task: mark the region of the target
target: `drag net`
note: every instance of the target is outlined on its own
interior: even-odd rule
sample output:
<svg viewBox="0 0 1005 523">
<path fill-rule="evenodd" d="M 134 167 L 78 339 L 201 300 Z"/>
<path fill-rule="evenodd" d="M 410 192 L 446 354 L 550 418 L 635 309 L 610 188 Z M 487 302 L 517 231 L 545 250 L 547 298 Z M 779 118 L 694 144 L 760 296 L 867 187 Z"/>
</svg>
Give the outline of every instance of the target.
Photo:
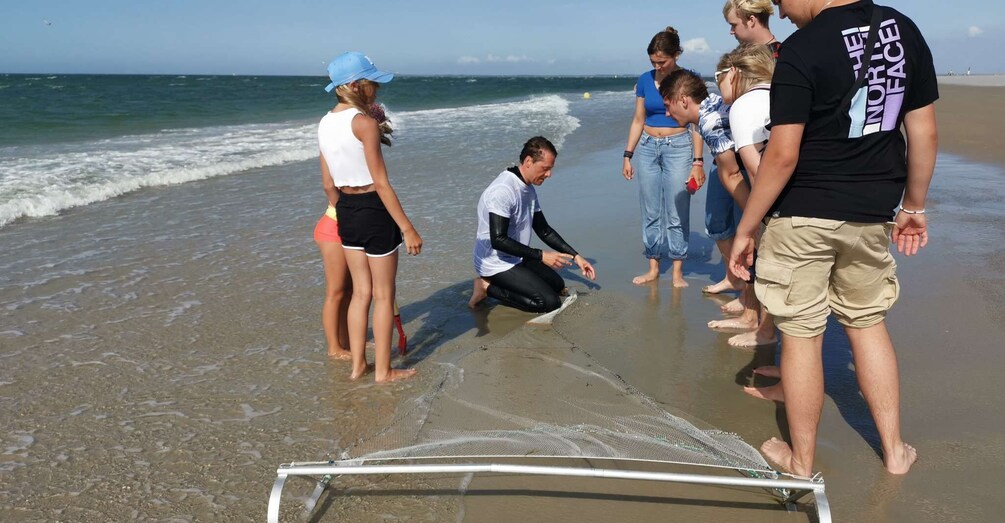
<svg viewBox="0 0 1005 523">
<path fill-rule="evenodd" d="M 404 405 L 387 428 L 349 445 L 333 463 L 350 465 L 397 460 L 468 460 L 494 458 L 570 458 L 638 461 L 735 469 L 754 477 L 778 477 L 757 451 L 735 434 L 714 430 L 703 430 L 671 412 L 599 365 L 585 353 L 560 339 L 560 335 L 524 330 L 491 346 L 472 351 L 451 364 L 441 364 L 442 373 L 433 380 L 429 391 Z"/>
</svg>

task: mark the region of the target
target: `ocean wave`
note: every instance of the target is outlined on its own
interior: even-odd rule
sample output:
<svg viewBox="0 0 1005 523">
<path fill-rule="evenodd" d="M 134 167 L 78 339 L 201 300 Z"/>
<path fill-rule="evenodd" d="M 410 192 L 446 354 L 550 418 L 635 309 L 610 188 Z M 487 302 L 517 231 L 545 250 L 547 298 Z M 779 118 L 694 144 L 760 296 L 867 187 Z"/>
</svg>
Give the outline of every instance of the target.
<svg viewBox="0 0 1005 523">
<path fill-rule="evenodd" d="M 505 132 L 528 137 L 537 134 L 546 136 L 557 146 L 561 146 L 565 139 L 580 126 L 580 121 L 569 114 L 570 102 L 562 96 L 553 94 L 536 96 L 523 100 L 458 107 L 387 113 L 397 130 L 403 133 L 419 132 L 427 136 L 449 136 L 453 138 L 475 135 L 482 135 Z"/>
<path fill-rule="evenodd" d="M 88 143 L 32 148 L 12 148 L 13 155 L 0 157 L 0 226 L 25 217 L 40 217 L 54 215 L 65 209 L 114 198 L 143 188 L 172 185 L 242 172 L 247 170 L 305 160 L 317 155 L 316 125 L 292 124 L 249 125 L 183 130 L 146 135 L 130 136 Z"/>
</svg>

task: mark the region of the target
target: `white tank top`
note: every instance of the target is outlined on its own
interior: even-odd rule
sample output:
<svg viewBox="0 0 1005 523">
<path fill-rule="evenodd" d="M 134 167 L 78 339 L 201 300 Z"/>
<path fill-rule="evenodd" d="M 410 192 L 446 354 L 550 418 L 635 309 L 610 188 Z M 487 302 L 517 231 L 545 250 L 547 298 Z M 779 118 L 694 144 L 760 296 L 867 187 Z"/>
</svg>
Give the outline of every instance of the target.
<svg viewBox="0 0 1005 523">
<path fill-rule="evenodd" d="M 340 187 L 358 187 L 372 184 L 373 180 L 366 164 L 362 142 L 353 134 L 352 127 L 353 118 L 361 112 L 353 107 L 339 112 L 328 112 L 322 119 L 318 128 L 318 137 L 320 150 L 326 162 L 335 186 Z"/>
</svg>

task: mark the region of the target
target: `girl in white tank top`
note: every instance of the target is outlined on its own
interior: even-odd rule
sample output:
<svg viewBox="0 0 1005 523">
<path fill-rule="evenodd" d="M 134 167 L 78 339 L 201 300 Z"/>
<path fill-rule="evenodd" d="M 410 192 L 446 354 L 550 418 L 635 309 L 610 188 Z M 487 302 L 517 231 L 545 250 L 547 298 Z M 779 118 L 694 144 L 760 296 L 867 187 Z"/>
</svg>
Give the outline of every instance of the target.
<svg viewBox="0 0 1005 523">
<path fill-rule="evenodd" d="M 337 57 L 327 66 L 331 83 L 326 90 L 334 91 L 339 103 L 320 121 L 318 133 L 323 185 L 331 203 L 336 206 L 345 259 L 352 281 L 353 289 L 347 316 L 349 342 L 352 362 L 351 379 L 357 379 L 373 369 L 376 382 L 394 381 L 414 375 L 415 369 L 391 369 L 390 360 L 398 254 L 397 247 L 403 242 L 409 255 L 419 255 L 423 241 L 406 215 L 388 178 L 381 150 L 381 129 L 366 109 L 375 103 L 379 83 L 390 81 L 393 75 L 379 71 L 368 58 L 360 53 L 349 52 Z M 371 302 L 373 306 L 373 330 L 375 346 L 375 366 L 370 366 L 366 360 L 365 345 Z"/>
</svg>

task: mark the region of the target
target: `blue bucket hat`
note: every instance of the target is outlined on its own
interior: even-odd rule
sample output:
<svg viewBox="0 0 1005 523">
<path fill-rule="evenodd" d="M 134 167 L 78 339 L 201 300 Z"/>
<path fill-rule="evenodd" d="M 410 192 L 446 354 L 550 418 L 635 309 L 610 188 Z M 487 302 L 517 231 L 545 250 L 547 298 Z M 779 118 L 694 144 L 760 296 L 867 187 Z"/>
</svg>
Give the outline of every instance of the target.
<svg viewBox="0 0 1005 523">
<path fill-rule="evenodd" d="M 378 70 L 372 61 L 361 52 L 346 52 L 331 61 L 327 68 L 331 83 L 325 88 L 326 92 L 331 92 L 335 87 L 359 80 L 364 79 L 380 83 L 386 83 L 392 80 L 393 74 Z"/>
</svg>

